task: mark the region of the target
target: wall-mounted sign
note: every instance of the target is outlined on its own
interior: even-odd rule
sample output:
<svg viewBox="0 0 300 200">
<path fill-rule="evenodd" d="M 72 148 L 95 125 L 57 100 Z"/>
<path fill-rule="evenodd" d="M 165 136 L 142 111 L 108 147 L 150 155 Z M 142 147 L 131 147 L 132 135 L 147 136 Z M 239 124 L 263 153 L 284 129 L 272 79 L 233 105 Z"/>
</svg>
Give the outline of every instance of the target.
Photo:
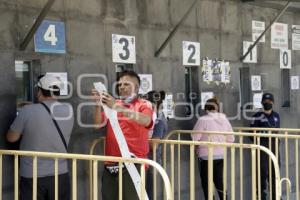
<svg viewBox="0 0 300 200">
<path fill-rule="evenodd" d="M 259 75 L 254 75 L 256 76 L 251 76 L 251 87 L 252 91 L 261 91 L 261 76 Z"/>
<path fill-rule="evenodd" d="M 257 63 L 257 48 L 256 45 L 244 59 L 243 62 L 246 63 Z M 244 41 L 243 44 L 243 55 L 245 55 L 248 51 L 248 50 L 253 43 L 253 42 Z"/>
<path fill-rule="evenodd" d="M 153 86 L 152 81 L 152 74 L 139 74 L 139 75 L 141 82 L 139 92 L 139 94 L 146 94 L 151 91 L 152 91 L 152 87 L 153 89 L 152 84 Z"/>
<path fill-rule="evenodd" d="M 280 68 L 283 69 L 291 69 L 292 65 L 291 52 L 290 50 L 282 50 L 281 48 L 280 53 Z"/>
<path fill-rule="evenodd" d="M 288 24 L 280 23 L 274 23 L 271 28 L 271 48 L 276 49 L 288 49 Z"/>
<path fill-rule="evenodd" d="M 299 76 L 291 76 L 291 90 L 299 90 Z"/>
<path fill-rule="evenodd" d="M 46 74 L 50 74 L 56 77 L 60 80 L 61 83 L 60 88 L 60 94 L 61 96 L 65 96 L 68 95 L 68 82 L 67 73 L 61 72 L 49 72 Z"/>
<path fill-rule="evenodd" d="M 218 83 L 216 84 L 223 83 L 229 83 L 230 81 L 230 66 L 229 62 L 214 60 L 205 59 L 204 61 L 203 59 L 202 73 L 203 81 L 208 83 L 213 82 Z"/>
<path fill-rule="evenodd" d="M 265 30 L 265 22 L 259 21 L 258 21 L 253 20 L 252 23 L 252 41 L 256 41 L 259 37 Z M 263 36 L 260 40 L 259 42 L 265 42 L 265 36 Z"/>
<path fill-rule="evenodd" d="M 183 65 L 186 66 L 200 66 L 201 62 L 200 55 L 200 43 L 197 42 L 193 42 L 183 41 L 182 45 L 183 51 Z"/>
<path fill-rule="evenodd" d="M 253 98 L 253 106 L 255 109 L 259 109 L 262 108 L 261 100 L 262 100 L 263 93 L 254 93 Z"/>
<path fill-rule="evenodd" d="M 292 25 L 292 50 L 300 50 L 300 25 Z"/>
<path fill-rule="evenodd" d="M 163 102 L 163 111 L 166 117 L 170 118 L 170 119 L 175 117 L 174 111 L 174 107 L 175 105 L 173 99 L 173 94 L 167 93 L 166 96 L 165 100 Z"/>
<path fill-rule="evenodd" d="M 205 107 L 205 105 L 207 101 L 208 100 L 214 97 L 214 93 L 212 92 L 201 92 L 201 108 L 204 109 Z"/>
<path fill-rule="evenodd" d="M 52 53 L 58 53 L 62 54 L 66 53 L 66 46 L 65 31 L 65 27 L 64 22 L 54 21 L 44 20 L 41 24 L 34 36 L 35 52 Z"/>
<path fill-rule="evenodd" d="M 135 37 L 133 36 L 128 36 L 122 35 L 112 34 L 112 58 L 114 63 L 126 63 L 135 64 L 136 62 L 136 49 L 135 45 L 136 45 Z"/>
</svg>

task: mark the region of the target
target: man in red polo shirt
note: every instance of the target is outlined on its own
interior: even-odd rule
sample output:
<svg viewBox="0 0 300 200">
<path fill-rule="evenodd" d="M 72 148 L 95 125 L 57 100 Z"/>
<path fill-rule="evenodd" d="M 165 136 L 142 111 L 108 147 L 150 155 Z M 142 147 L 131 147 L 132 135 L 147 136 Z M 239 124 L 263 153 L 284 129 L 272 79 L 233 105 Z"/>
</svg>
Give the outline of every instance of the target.
<svg viewBox="0 0 300 200">
<path fill-rule="evenodd" d="M 121 153 L 111 125 L 107 119 L 100 104 L 100 101 L 109 107 L 116 110 L 117 112 L 118 121 L 124 135 L 130 152 L 139 158 L 146 158 L 149 150 L 148 139 L 148 133 L 153 124 L 152 118 L 153 112 L 151 103 L 138 97 L 138 93 L 140 84 L 140 78 L 134 71 L 124 71 L 119 75 L 117 88 L 120 99 L 116 99 L 107 93 L 102 93 L 100 94 L 94 91 L 93 93 L 98 103 L 95 110 L 94 123 L 100 127 L 108 126 L 107 127 L 105 151 L 105 155 L 110 156 L 116 156 L 121 157 Z M 114 170 L 117 164 L 111 163 L 106 163 L 102 179 L 102 196 L 103 200 L 117 200 L 119 195 L 118 192 L 118 173 L 114 173 Z M 137 194 L 133 183 L 129 174 L 124 167 L 123 182 L 123 200 L 140 200 Z"/>
</svg>

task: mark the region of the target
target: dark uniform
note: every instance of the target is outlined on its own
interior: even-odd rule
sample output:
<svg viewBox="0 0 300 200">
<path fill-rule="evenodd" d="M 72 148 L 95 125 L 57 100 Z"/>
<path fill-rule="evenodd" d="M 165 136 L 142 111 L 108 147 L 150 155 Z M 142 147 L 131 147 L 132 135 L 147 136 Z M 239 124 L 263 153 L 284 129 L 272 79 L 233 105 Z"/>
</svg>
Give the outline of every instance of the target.
<svg viewBox="0 0 300 200">
<path fill-rule="evenodd" d="M 264 112 L 259 112 L 255 113 L 253 117 L 254 119 L 251 124 L 250 126 L 252 127 L 273 128 L 280 128 L 280 117 L 278 113 L 273 111 L 269 115 Z M 267 182 L 269 179 L 269 159 L 268 155 L 262 152 L 261 152 L 260 156 L 261 182 L 261 198 L 262 200 L 266 200 L 267 198 L 267 194 L 265 191 L 267 188 Z M 260 145 L 261 145 L 269 149 L 275 154 L 275 139 L 271 139 L 271 147 L 269 147 L 269 138 L 261 138 L 260 141 Z M 275 199 L 275 178 L 274 167 L 272 167 L 272 199 L 276 200 Z M 280 161 L 279 157 L 277 161 Z"/>
</svg>

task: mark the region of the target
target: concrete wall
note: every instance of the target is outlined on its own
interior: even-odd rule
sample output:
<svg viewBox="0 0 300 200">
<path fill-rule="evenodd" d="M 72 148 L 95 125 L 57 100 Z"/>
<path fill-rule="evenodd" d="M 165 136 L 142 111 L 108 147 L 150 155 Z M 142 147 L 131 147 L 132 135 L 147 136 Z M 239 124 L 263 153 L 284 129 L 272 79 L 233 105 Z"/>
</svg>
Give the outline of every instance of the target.
<svg viewBox="0 0 300 200">
<path fill-rule="evenodd" d="M 249 67 L 251 75 L 265 74 L 264 90 L 275 93 L 276 103 L 275 109 L 280 112 L 282 119 L 282 127 L 299 127 L 299 101 L 298 92 L 291 92 L 291 108 L 281 108 L 281 72 L 279 68 L 279 51 L 270 48 L 270 32 L 266 36 L 266 43 L 258 45 L 258 64 L 242 64 L 239 59 L 242 53 L 242 41 L 251 39 L 251 20 L 258 20 L 265 21 L 267 25 L 275 16 L 278 10 L 247 5 L 235 0 L 201 0 L 181 27 L 159 58 L 154 58 L 154 53 L 160 46 L 194 0 L 148 0 L 68 0 L 56 1 L 46 19 L 64 21 L 66 26 L 67 54 L 63 55 L 55 55 L 34 53 L 33 41 L 25 52 L 18 51 L 18 46 L 32 25 L 44 4 L 47 0 L 12 0 L 8 1 L 0 0 L 0 69 L 1 73 L 0 86 L 1 136 L 0 144 L 2 148 L 12 148 L 4 141 L 4 135 L 15 114 L 15 90 L 14 61 L 18 59 L 40 60 L 42 72 L 68 72 L 69 81 L 74 85 L 72 98 L 67 100 L 73 104 L 75 112 L 79 104 L 87 101 L 78 97 L 77 88 L 77 78 L 84 73 L 101 73 L 106 74 L 110 84 L 115 80 L 115 66 L 112 62 L 111 55 L 111 34 L 116 33 L 136 36 L 137 44 L 137 63 L 133 68 L 139 73 L 153 73 L 153 83 L 154 89 L 161 89 L 174 93 L 184 93 L 185 88 L 184 84 L 185 70 L 182 64 L 182 51 L 181 44 L 183 40 L 201 42 L 201 57 L 217 58 L 230 61 L 232 75 L 230 84 L 225 85 L 207 84 L 202 81 L 199 68 L 199 85 L 200 91 L 212 91 L 223 100 L 225 113 L 231 116 L 235 116 L 238 110 L 236 105 L 240 100 L 240 76 L 239 69 L 243 67 Z M 88 153 L 89 145 L 92 140 L 100 136 L 103 132 L 81 127 L 76 123 L 72 136 L 70 146 L 71 151 L 77 153 Z M 82 164 L 79 174 L 81 189 L 79 199 L 85 199 L 87 182 L 86 175 L 86 165 Z M 184 121 L 170 120 L 170 129 L 191 129 L 196 120 Z M 290 25 L 299 23 L 300 14 L 293 12 L 287 12 L 279 21 Z M 289 71 L 292 76 L 300 73 L 299 63 L 300 59 L 299 52 L 293 51 L 293 68 Z M 76 119 L 80 118 L 85 122 L 92 122 L 92 107 L 84 109 L 80 116 L 76 115 Z M 92 80 L 85 80 L 80 89 L 85 94 L 89 94 L 92 87 Z M 242 119 L 231 122 L 234 126 L 248 125 L 248 121 Z M 185 115 L 183 108 L 178 108 L 177 114 L 181 116 Z M 175 99 L 175 101 L 182 101 L 182 99 Z M 5 180 L 5 184 L 12 185 Z M 250 77 L 241 77 L 245 79 Z"/>
</svg>

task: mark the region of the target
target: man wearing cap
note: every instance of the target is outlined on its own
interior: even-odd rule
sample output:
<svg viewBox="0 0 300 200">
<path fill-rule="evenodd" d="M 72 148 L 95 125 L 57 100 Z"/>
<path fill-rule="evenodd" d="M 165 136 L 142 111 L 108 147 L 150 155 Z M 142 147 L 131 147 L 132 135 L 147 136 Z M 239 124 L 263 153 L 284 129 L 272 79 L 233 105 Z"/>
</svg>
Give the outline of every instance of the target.
<svg viewBox="0 0 300 200">
<path fill-rule="evenodd" d="M 37 85 L 37 99 L 39 103 L 24 106 L 19 112 L 7 133 L 7 140 L 10 142 L 16 142 L 20 139 L 20 150 L 26 151 L 55 152 L 66 153 L 68 144 L 74 123 L 73 110 L 71 106 L 67 104 L 62 104 L 57 101 L 57 97 L 60 93 L 60 81 L 52 75 L 46 74 L 40 78 Z M 37 199 L 47 199 L 51 200 L 55 199 L 54 182 L 54 159 L 38 159 L 37 161 Z M 20 157 L 20 200 L 27 200 L 32 199 L 32 193 L 33 161 L 31 157 Z M 69 200 L 70 198 L 69 178 L 68 171 L 67 160 L 61 158 L 58 162 L 58 175 L 59 200 Z"/>
<path fill-rule="evenodd" d="M 252 127 L 271 128 L 280 128 L 280 117 L 278 113 L 273 110 L 274 98 L 274 96 L 270 93 L 264 93 L 262 97 L 262 101 L 261 102 L 263 107 L 263 111 L 258 112 L 254 114 L 253 119 L 253 120 L 250 126 Z M 267 199 L 267 195 L 265 191 L 267 188 L 267 182 L 269 179 L 269 159 L 268 155 L 262 152 L 261 153 L 260 157 L 261 187 L 261 198 L 262 200 L 266 200 Z M 269 147 L 269 140 L 266 136 L 266 138 L 261 138 L 260 141 L 260 145 L 264 146 L 269 149 L 275 154 L 275 139 L 271 139 L 271 147 Z M 276 199 L 276 195 L 275 180 L 275 174 L 273 166 L 272 169 L 272 199 Z M 280 163 L 280 159 L 278 156 L 278 160 Z"/>
</svg>

